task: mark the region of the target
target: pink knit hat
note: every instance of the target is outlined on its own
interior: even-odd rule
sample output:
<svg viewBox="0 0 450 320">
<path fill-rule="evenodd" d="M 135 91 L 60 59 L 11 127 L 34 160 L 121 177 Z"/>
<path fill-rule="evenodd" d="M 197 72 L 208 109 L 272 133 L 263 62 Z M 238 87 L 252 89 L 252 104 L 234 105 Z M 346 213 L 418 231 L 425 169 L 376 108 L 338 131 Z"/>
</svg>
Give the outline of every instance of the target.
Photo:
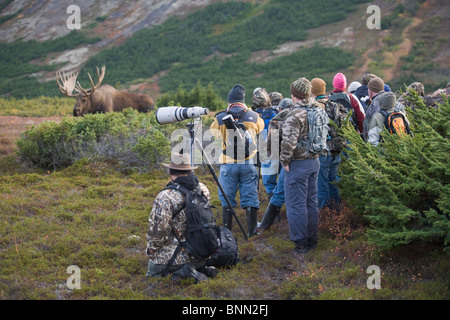
<svg viewBox="0 0 450 320">
<path fill-rule="evenodd" d="M 341 73 L 337 73 L 339 74 L 336 74 L 333 80 L 333 87 L 338 90 L 343 91 L 345 91 L 347 86 L 347 81 L 345 75 Z"/>
</svg>

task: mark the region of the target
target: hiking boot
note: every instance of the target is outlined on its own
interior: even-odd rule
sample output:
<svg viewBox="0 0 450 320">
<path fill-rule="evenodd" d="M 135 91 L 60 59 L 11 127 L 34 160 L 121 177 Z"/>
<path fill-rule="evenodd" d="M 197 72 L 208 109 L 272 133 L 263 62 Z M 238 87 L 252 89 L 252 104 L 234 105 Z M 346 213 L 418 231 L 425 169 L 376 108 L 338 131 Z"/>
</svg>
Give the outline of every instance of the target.
<svg viewBox="0 0 450 320">
<path fill-rule="evenodd" d="M 187 263 L 186 263 L 179 269 L 172 273 L 172 280 L 176 281 L 182 279 L 187 279 L 194 278 L 196 282 L 205 281 L 209 281 L 209 279 L 205 274 L 198 271 L 191 264 Z"/>
<path fill-rule="evenodd" d="M 302 240 L 294 241 L 295 245 L 294 251 L 297 253 L 302 254 L 304 254 L 311 250 L 308 244 L 308 240 L 304 239 Z"/>
<path fill-rule="evenodd" d="M 313 238 L 308 239 L 308 242 L 307 247 L 310 249 L 308 250 L 313 250 L 317 247 L 318 243 L 318 241 L 317 237 Z"/>
<path fill-rule="evenodd" d="M 309 247 L 307 246 L 295 246 L 294 251 L 299 254 L 305 254 L 310 251 Z"/>
<path fill-rule="evenodd" d="M 257 218 L 258 208 L 252 207 L 247 207 L 246 210 L 247 226 L 248 232 L 248 236 L 251 237 L 258 234 L 257 231 Z"/>
<path fill-rule="evenodd" d="M 224 227 L 230 230 L 231 232 L 232 226 L 232 220 L 233 216 L 232 215 L 232 211 L 231 209 L 227 207 L 223 207 L 222 210 L 223 223 Z"/>
<path fill-rule="evenodd" d="M 273 223 L 276 217 L 280 215 L 281 207 L 276 206 L 271 203 L 270 202 L 266 210 L 263 218 L 261 222 L 258 227 L 261 230 L 266 230 L 270 228 L 270 227 Z"/>
</svg>

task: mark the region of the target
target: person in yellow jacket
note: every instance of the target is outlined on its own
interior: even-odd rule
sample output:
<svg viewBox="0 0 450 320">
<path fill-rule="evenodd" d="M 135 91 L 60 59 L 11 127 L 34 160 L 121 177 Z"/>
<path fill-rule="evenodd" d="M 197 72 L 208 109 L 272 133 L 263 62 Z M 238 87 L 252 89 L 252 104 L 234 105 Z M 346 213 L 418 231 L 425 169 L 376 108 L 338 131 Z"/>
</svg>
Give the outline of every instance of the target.
<svg viewBox="0 0 450 320">
<path fill-rule="evenodd" d="M 256 167 L 257 163 L 257 148 L 251 148 L 252 145 L 257 146 L 257 141 L 259 133 L 264 129 L 264 121 L 258 115 L 258 114 L 246 106 L 245 101 L 245 88 L 240 84 L 236 84 L 230 91 L 227 96 L 228 106 L 226 110 L 216 114 L 214 121 L 210 128 L 213 135 L 217 138 L 222 139 L 222 153 L 219 158 L 220 168 L 219 182 L 223 188 L 225 193 L 233 208 L 237 206 L 236 195 L 239 188 L 240 198 L 240 207 L 246 210 L 248 235 L 251 236 L 256 235 L 257 215 L 259 208 L 259 203 L 257 185 L 258 176 Z M 230 115 L 242 125 L 245 126 L 246 131 L 241 131 L 241 136 L 244 136 L 243 132 L 248 136 L 250 148 L 244 151 L 236 147 L 238 144 L 244 147 L 244 143 L 234 138 L 240 134 L 229 128 L 228 130 L 223 118 Z M 232 213 L 225 199 L 220 190 L 218 192 L 223 211 L 223 223 L 225 227 L 231 230 L 232 224 Z"/>
</svg>

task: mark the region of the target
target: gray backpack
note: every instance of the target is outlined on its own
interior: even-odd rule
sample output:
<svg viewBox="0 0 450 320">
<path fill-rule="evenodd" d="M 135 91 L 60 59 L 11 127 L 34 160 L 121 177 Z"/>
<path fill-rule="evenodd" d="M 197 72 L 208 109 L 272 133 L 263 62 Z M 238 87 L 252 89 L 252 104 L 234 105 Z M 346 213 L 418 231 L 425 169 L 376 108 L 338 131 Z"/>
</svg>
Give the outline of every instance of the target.
<svg viewBox="0 0 450 320">
<path fill-rule="evenodd" d="M 327 143 L 328 133 L 329 129 L 328 124 L 329 122 L 329 118 L 327 114 L 322 108 L 318 107 L 309 106 L 301 107 L 306 109 L 307 113 L 308 123 L 308 127 L 309 127 L 307 140 L 300 140 L 297 144 L 298 147 L 306 148 L 310 152 L 314 154 L 326 154 L 328 150 Z"/>
</svg>

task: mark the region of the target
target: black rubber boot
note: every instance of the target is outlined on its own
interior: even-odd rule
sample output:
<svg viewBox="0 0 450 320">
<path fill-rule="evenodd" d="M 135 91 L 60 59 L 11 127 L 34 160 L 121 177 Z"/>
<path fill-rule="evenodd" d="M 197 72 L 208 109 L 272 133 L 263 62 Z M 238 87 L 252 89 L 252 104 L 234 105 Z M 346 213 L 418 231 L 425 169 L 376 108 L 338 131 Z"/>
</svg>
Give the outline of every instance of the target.
<svg viewBox="0 0 450 320">
<path fill-rule="evenodd" d="M 223 226 L 231 231 L 232 227 L 232 218 L 233 218 L 231 209 L 230 209 L 227 207 L 223 207 L 222 215 L 223 221 Z"/>
<path fill-rule="evenodd" d="M 275 218 L 280 214 L 281 208 L 281 207 L 276 206 L 271 203 L 270 202 L 266 210 L 263 218 L 259 226 L 259 229 L 264 230 L 266 230 L 270 228 L 270 227 L 273 223 Z"/>
<path fill-rule="evenodd" d="M 247 207 L 246 210 L 247 226 L 248 232 L 248 236 L 251 237 L 257 234 L 257 218 L 258 208 L 252 207 Z"/>
<path fill-rule="evenodd" d="M 209 281 L 208 277 L 204 274 L 196 270 L 195 267 L 188 263 L 186 263 L 179 269 L 172 273 L 172 279 L 173 281 L 177 281 L 183 279 L 187 279 L 194 278 L 196 282 L 205 281 Z"/>
</svg>

